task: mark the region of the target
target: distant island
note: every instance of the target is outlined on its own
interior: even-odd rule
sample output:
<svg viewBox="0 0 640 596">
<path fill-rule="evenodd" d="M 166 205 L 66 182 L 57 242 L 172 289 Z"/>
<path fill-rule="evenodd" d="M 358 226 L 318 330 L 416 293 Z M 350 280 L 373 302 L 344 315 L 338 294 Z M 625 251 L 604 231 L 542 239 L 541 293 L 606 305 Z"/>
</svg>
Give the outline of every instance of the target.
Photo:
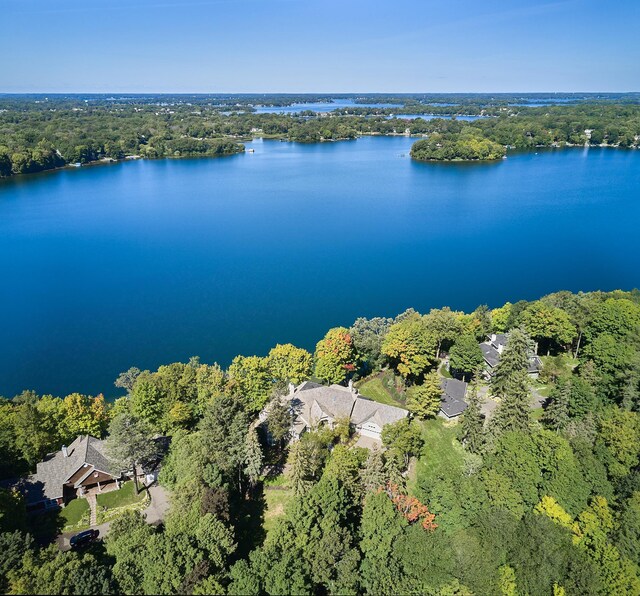
<svg viewBox="0 0 640 596">
<path fill-rule="evenodd" d="M 0 95 L 0 178 L 98 162 L 106 163 L 127 158 L 147 159 L 224 156 L 244 152 L 243 142 L 258 138 L 310 143 L 347 140 L 366 135 L 386 135 L 419 136 L 427 138 L 414 146 L 411 156 L 420 161 L 487 161 L 503 158 L 507 148 L 526 150 L 540 147 L 597 146 L 636 148 L 640 145 L 640 94 L 563 94 L 551 97 L 538 94 L 360 95 L 323 96 L 313 95 L 136 95 L 117 97 L 102 94 L 84 95 L 40 95 Z M 312 102 L 327 104 L 336 103 L 336 110 L 319 112 L 314 110 Z M 282 112 L 260 110 L 264 106 L 282 108 Z M 285 111 L 294 104 L 300 109 L 296 112 Z"/>
<path fill-rule="evenodd" d="M 506 156 L 506 148 L 502 145 L 484 137 L 480 131 L 475 132 L 469 128 L 460 133 L 454 133 L 446 134 L 434 133 L 426 139 L 418 141 L 411 148 L 411 158 L 420 161 L 493 161 L 501 159 Z"/>
</svg>

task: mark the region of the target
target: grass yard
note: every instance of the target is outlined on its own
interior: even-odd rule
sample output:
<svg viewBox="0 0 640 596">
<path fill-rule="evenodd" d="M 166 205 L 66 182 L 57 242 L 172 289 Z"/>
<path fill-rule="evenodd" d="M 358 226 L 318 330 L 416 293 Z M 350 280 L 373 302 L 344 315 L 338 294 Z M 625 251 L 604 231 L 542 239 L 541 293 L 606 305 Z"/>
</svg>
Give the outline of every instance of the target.
<svg viewBox="0 0 640 596">
<path fill-rule="evenodd" d="M 448 425 L 440 418 L 422 422 L 423 429 L 422 434 L 424 444 L 422 455 L 413 468 L 408 481 L 408 489 L 414 494 L 419 484 L 428 483 L 439 476 L 441 470 L 456 468 L 462 469 L 464 465 L 463 449 L 457 440 L 457 427 Z"/>
<path fill-rule="evenodd" d="M 67 532 L 75 530 L 78 530 L 89 527 L 90 517 L 90 508 L 85 498 L 76 498 L 69 502 L 60 512 L 60 517 L 62 518 L 64 526 L 63 531 Z"/>
<path fill-rule="evenodd" d="M 123 507 L 129 505 L 142 501 L 146 496 L 146 491 L 142 490 L 139 494 L 136 494 L 135 487 L 133 481 L 126 481 L 119 490 L 109 492 L 97 495 L 96 500 L 98 507 L 104 507 L 108 509 Z"/>
<path fill-rule="evenodd" d="M 358 391 L 362 396 L 383 404 L 395 406 L 404 406 L 402 397 L 398 391 L 395 376 L 389 371 L 384 372 L 364 380 L 357 384 Z"/>
<path fill-rule="evenodd" d="M 132 481 L 128 481 L 118 490 L 97 495 L 96 499 L 97 507 L 97 521 L 99 524 L 110 520 L 129 510 L 142 510 L 148 505 L 149 496 L 146 490 L 141 490 L 140 494 L 136 494 L 135 486 Z"/>
<path fill-rule="evenodd" d="M 289 488 L 270 488 L 265 487 L 264 495 L 266 503 L 266 509 L 264 515 L 264 529 L 267 534 L 274 526 L 278 518 L 284 514 L 286 506 L 293 497 L 293 490 Z"/>
</svg>

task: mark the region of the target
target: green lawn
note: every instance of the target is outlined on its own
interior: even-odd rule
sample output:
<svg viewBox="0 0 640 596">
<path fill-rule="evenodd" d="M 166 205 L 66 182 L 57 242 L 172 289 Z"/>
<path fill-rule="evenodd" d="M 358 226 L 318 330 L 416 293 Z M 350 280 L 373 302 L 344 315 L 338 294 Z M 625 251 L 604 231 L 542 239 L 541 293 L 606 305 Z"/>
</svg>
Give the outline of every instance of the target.
<svg viewBox="0 0 640 596">
<path fill-rule="evenodd" d="M 409 478 L 408 487 L 413 494 L 419 484 L 429 483 L 433 479 L 439 476 L 440 470 L 455 468 L 462 469 L 464 464 L 462 447 L 456 439 L 458 429 L 454 426 L 446 426 L 442 419 L 436 418 L 422 423 L 423 427 L 422 436 L 424 440 L 424 445 L 422 455 L 417 462 Z"/>
<path fill-rule="evenodd" d="M 358 391 L 362 396 L 383 404 L 397 406 L 403 406 L 403 402 L 401 396 L 396 389 L 394 375 L 388 371 L 387 372 L 377 375 L 365 380 L 357 385 Z"/>
<path fill-rule="evenodd" d="M 445 363 L 444 364 L 444 361 L 440 367 L 439 371 L 442 376 L 446 378 L 452 378 L 452 376 L 450 372 L 447 368 Z"/>
<path fill-rule="evenodd" d="M 60 517 L 62 518 L 64 526 L 63 531 L 69 531 L 78 530 L 89 526 L 90 518 L 90 508 L 85 498 L 76 498 L 68 503 L 60 512 Z"/>
<path fill-rule="evenodd" d="M 266 503 L 266 509 L 264 515 L 264 529 L 267 533 L 274 527 L 277 520 L 279 518 L 284 514 L 286 506 L 293 497 L 293 491 L 289 488 L 268 489 L 265 487 L 264 495 Z"/>
<path fill-rule="evenodd" d="M 129 481 L 124 483 L 119 490 L 109 492 L 97 495 L 96 500 L 98 507 L 103 507 L 109 509 L 119 508 L 137 503 L 146 498 L 146 491 L 142 490 L 139 494 L 136 494 L 135 485 L 133 481 Z"/>
</svg>

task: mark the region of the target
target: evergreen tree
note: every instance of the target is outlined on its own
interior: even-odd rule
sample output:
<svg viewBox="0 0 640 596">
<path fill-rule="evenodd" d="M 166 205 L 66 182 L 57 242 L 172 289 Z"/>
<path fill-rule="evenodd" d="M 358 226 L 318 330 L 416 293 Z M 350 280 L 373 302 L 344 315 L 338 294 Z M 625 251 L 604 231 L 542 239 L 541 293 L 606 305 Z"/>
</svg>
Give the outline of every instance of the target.
<svg viewBox="0 0 640 596">
<path fill-rule="evenodd" d="M 550 402 L 545 411 L 544 420 L 545 424 L 556 431 L 565 428 L 569 420 L 569 406 L 571 398 L 571 378 L 560 378 L 554 387 L 550 396 Z"/>
<path fill-rule="evenodd" d="M 474 380 L 469 386 L 466 398 L 468 406 L 463 415 L 462 422 L 462 441 L 465 447 L 472 453 L 479 453 L 484 443 L 484 416 L 481 411 L 481 399 L 478 394 L 477 382 Z"/>
<path fill-rule="evenodd" d="M 370 454 L 364 468 L 361 472 L 360 477 L 365 490 L 374 492 L 387 484 L 388 476 L 385 467 L 385 459 L 381 450 L 377 449 L 373 449 Z"/>
<path fill-rule="evenodd" d="M 284 399 L 277 397 L 270 404 L 267 415 L 267 428 L 272 439 L 281 445 L 290 432 L 292 421 L 292 415 L 290 409 L 290 403 Z"/>
<path fill-rule="evenodd" d="M 249 480 L 251 487 L 255 485 L 261 475 L 263 462 L 263 455 L 257 433 L 255 429 L 251 429 L 247 435 L 246 444 L 245 464 L 246 464 L 244 471 Z"/>
<path fill-rule="evenodd" d="M 426 375 L 422 384 L 413 386 L 408 389 L 406 405 L 409 410 L 416 415 L 422 418 L 428 418 L 435 417 L 439 411 L 442 399 L 442 390 L 440 377 L 438 373 L 434 371 Z"/>
<path fill-rule="evenodd" d="M 288 461 L 290 468 L 290 478 L 293 491 L 296 496 L 305 495 L 310 490 L 314 483 L 309 473 L 311 465 L 308 451 L 303 441 L 297 441 L 290 448 Z"/>
<path fill-rule="evenodd" d="M 497 436 L 507 431 L 529 431 L 529 383 L 527 371 L 528 365 L 529 340 L 525 333 L 518 329 L 513 329 L 510 334 L 509 339 L 498 364 L 491 384 L 494 395 L 501 398 L 501 403 L 494 413 L 491 426 L 492 434 Z"/>
<path fill-rule="evenodd" d="M 139 492 L 137 470 L 137 464 L 143 464 L 153 459 L 158 453 L 157 444 L 151 439 L 152 433 L 151 427 L 143 420 L 139 420 L 126 414 L 120 414 L 113 419 L 109 426 L 109 435 L 105 444 L 107 455 L 115 470 L 126 472 L 132 471 L 136 490 Z"/>
<path fill-rule="evenodd" d="M 524 332 L 519 329 L 515 329 L 510 332 L 506 347 L 504 349 L 491 381 L 491 386 L 493 394 L 498 397 L 503 398 L 510 389 L 512 385 L 513 377 L 516 372 L 524 371 L 526 373 L 528 366 L 528 356 L 530 349 L 529 339 Z"/>
</svg>

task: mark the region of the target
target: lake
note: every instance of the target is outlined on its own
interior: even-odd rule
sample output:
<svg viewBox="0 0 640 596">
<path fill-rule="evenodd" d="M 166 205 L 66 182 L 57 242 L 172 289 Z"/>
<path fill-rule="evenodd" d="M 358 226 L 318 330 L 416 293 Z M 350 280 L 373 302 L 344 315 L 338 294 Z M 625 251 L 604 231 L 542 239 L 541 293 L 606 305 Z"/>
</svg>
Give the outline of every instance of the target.
<svg viewBox="0 0 640 596">
<path fill-rule="evenodd" d="M 629 289 L 640 284 L 640 151 L 604 149 L 573 149 L 514 154 L 502 162 L 486 164 L 429 164 L 412 162 L 407 156 L 414 139 L 403 137 L 367 137 L 352 141 L 317 144 L 258 141 L 248 144 L 256 152 L 216 159 L 140 161 L 75 169 L 0 181 L 0 306 L 3 318 L 0 335 L 0 395 L 10 396 L 25 388 L 62 395 L 75 391 L 113 395 L 116 375 L 131 366 L 149 368 L 198 355 L 205 361 L 227 365 L 235 354 L 264 354 L 277 342 L 291 342 L 311 350 L 330 326 L 350 325 L 357 316 L 393 316 L 411 306 L 422 311 L 445 305 L 470 311 L 482 302 L 497 307 L 507 300 L 534 299 L 553 290 Z"/>
<path fill-rule="evenodd" d="M 403 104 L 383 103 L 357 103 L 352 99 L 334 99 L 330 102 L 318 102 L 298 103 L 285 106 L 275 106 L 255 105 L 255 113 L 270 113 L 285 114 L 290 113 L 294 114 L 306 111 L 312 111 L 318 113 L 324 113 L 333 111 L 338 109 L 351 108 L 393 108 L 398 107 Z"/>
</svg>

